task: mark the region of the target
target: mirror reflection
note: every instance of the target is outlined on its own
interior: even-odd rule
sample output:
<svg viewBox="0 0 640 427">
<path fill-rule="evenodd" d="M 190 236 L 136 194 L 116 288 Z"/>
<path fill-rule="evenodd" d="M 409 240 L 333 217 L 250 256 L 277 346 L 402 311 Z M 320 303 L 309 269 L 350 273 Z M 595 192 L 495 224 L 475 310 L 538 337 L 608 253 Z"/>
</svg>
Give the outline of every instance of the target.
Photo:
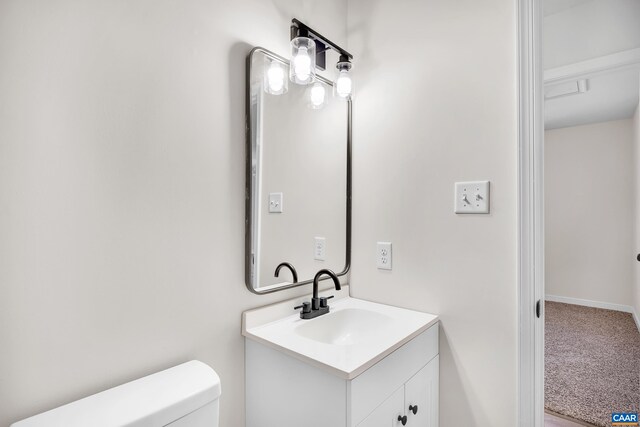
<svg viewBox="0 0 640 427">
<path fill-rule="evenodd" d="M 247 285 L 253 292 L 262 293 L 293 286 L 295 272 L 299 284 L 310 281 L 319 269 L 330 269 L 338 273 L 346 272 L 348 264 L 347 237 L 348 102 L 333 95 L 332 83 L 317 75 L 313 84 L 302 85 L 289 82 L 289 66 L 286 60 L 263 49 L 255 48 L 249 58 L 249 103 L 248 107 L 249 135 L 248 184 L 250 196 L 248 202 Z"/>
</svg>

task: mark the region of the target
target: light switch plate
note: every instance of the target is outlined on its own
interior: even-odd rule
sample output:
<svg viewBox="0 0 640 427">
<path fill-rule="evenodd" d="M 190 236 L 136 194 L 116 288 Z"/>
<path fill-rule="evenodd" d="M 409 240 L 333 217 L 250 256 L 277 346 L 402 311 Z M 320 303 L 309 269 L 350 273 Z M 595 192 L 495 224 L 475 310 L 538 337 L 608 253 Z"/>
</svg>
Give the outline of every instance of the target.
<svg viewBox="0 0 640 427">
<path fill-rule="evenodd" d="M 281 192 L 277 193 L 270 193 L 269 196 L 269 213 L 282 213 L 283 211 L 283 194 L 284 193 Z"/>
<path fill-rule="evenodd" d="M 315 237 L 314 240 L 314 258 L 315 260 L 324 261 L 326 260 L 326 239 L 323 237 Z"/>
<path fill-rule="evenodd" d="M 385 270 L 392 270 L 392 246 L 391 242 L 377 242 L 377 256 L 376 254 L 377 261 L 377 268 Z"/>
<path fill-rule="evenodd" d="M 490 181 L 475 181 L 473 182 L 459 182 L 455 183 L 455 195 L 454 212 L 458 214 L 488 214 L 490 211 Z"/>
</svg>

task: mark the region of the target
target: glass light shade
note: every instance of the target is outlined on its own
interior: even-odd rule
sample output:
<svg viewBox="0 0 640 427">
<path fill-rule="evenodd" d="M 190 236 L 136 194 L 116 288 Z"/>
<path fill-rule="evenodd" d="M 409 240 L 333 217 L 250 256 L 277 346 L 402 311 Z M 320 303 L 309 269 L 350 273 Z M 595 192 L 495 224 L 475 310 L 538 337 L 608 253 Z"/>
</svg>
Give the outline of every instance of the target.
<svg viewBox="0 0 640 427">
<path fill-rule="evenodd" d="M 308 106 L 313 109 L 320 109 L 324 107 L 328 102 L 328 94 L 325 85 L 319 82 L 316 82 L 309 88 L 308 93 Z"/>
<path fill-rule="evenodd" d="M 345 68 L 339 69 L 337 77 L 334 83 L 334 90 L 336 95 L 345 98 L 350 98 L 353 94 L 353 84 L 349 70 Z"/>
<path fill-rule="evenodd" d="M 266 93 L 277 95 L 285 94 L 288 90 L 288 80 L 286 74 L 285 65 L 277 61 L 267 60 L 265 65 L 264 80 L 263 86 Z"/>
<path fill-rule="evenodd" d="M 291 42 L 291 62 L 289 72 L 290 80 L 295 83 L 303 85 L 309 84 L 314 81 L 316 73 L 316 47 L 315 43 L 312 39 L 305 37 L 296 37 Z"/>
</svg>

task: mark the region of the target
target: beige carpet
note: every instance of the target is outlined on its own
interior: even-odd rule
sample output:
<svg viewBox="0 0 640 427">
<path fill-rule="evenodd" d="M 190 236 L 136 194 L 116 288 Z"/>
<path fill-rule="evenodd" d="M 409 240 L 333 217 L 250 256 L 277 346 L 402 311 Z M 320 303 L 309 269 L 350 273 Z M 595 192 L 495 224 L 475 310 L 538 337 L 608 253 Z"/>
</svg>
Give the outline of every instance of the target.
<svg viewBox="0 0 640 427">
<path fill-rule="evenodd" d="M 545 302 L 545 408 L 550 411 L 602 427 L 611 426 L 611 412 L 640 412 L 640 334 L 631 315 L 627 313 L 552 302 Z"/>
<path fill-rule="evenodd" d="M 586 423 L 578 420 L 568 418 L 554 414 L 549 412 L 545 412 L 544 419 L 544 427 L 582 427 L 586 426 L 589 427 L 593 427 L 593 424 Z"/>
</svg>

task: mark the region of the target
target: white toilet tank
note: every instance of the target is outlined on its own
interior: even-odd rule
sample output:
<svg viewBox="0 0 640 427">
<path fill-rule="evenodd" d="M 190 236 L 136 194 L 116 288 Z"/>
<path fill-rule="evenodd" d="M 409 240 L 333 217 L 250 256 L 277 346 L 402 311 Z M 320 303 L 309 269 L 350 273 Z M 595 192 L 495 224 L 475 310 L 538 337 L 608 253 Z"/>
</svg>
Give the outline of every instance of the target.
<svg viewBox="0 0 640 427">
<path fill-rule="evenodd" d="M 12 427 L 112 427 L 120 426 L 135 427 L 157 427 L 161 426 L 182 427 L 218 427 L 219 399 L 221 392 L 220 380 L 215 371 L 205 364 L 194 360 L 122 385 L 12 424 Z"/>
</svg>

